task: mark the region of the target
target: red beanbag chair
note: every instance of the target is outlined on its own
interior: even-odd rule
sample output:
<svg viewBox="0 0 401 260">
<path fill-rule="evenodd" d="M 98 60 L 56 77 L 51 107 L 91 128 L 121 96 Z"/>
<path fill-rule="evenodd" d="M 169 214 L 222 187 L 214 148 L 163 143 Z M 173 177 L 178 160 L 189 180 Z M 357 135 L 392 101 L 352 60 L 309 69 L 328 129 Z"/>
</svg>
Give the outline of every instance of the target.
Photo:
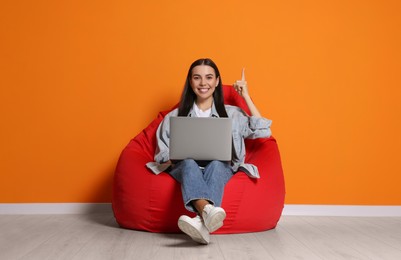
<svg viewBox="0 0 401 260">
<path fill-rule="evenodd" d="M 180 232 L 177 225 L 178 217 L 183 214 L 194 216 L 193 214 L 185 210 L 182 199 L 180 184 L 167 173 L 154 174 L 146 168 L 145 164 L 153 160 L 156 143 L 155 133 L 160 122 L 169 111 L 160 112 L 157 118 L 128 144 L 122 152 L 116 168 L 114 177 L 112 205 L 115 218 L 120 226 L 126 228 L 154 232 L 173 233 Z M 218 234 L 239 233 L 262 231 L 274 228 L 280 218 L 284 204 L 285 190 L 283 172 L 278 148 L 274 137 L 246 141 L 246 162 L 256 165 L 259 169 L 260 179 L 252 179 L 242 172 L 237 172 L 227 184 L 225 188 L 222 205 L 227 214 L 223 227 L 214 233 Z M 244 101 L 231 86 L 223 86 L 225 104 L 236 105 L 249 112 Z"/>
</svg>

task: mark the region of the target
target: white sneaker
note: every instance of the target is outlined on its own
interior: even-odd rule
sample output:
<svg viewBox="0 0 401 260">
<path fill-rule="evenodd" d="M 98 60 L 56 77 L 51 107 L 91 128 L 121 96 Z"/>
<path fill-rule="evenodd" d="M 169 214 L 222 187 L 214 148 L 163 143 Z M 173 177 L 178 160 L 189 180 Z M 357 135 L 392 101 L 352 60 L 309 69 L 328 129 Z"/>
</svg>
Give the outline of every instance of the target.
<svg viewBox="0 0 401 260">
<path fill-rule="evenodd" d="M 203 210 L 202 215 L 203 220 L 206 227 L 209 231 L 211 233 L 223 226 L 223 222 L 226 217 L 226 213 L 223 208 L 219 207 L 216 207 L 210 204 L 209 204 L 205 206 Z"/>
<path fill-rule="evenodd" d="M 188 217 L 190 216 L 182 215 L 178 220 L 178 226 L 182 232 L 183 232 L 188 235 L 195 241 L 201 244 L 208 244 L 210 241 L 210 235 L 208 230 L 205 226 L 202 220 L 199 215 L 193 218 Z"/>
</svg>

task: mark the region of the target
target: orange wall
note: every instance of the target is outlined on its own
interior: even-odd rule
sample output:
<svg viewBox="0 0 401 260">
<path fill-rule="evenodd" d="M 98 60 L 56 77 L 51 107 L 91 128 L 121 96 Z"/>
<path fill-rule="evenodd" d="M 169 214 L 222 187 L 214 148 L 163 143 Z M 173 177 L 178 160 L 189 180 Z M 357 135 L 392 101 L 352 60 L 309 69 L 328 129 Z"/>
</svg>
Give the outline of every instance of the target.
<svg viewBox="0 0 401 260">
<path fill-rule="evenodd" d="M 285 172 L 288 204 L 348 204 L 401 205 L 401 166 L 400 162 L 401 134 L 401 2 L 397 0 L 281 1 L 79 1 L 16 1 L 0 2 L 0 106 L 1 118 L 0 141 L 0 202 L 110 202 L 112 177 L 119 154 L 128 141 L 150 123 L 160 110 L 168 109 L 178 101 L 188 67 L 194 59 L 210 56 L 219 65 L 225 84 L 239 80 L 241 68 L 245 65 L 251 93 L 262 114 L 274 120 L 273 133 L 280 147 Z"/>
</svg>

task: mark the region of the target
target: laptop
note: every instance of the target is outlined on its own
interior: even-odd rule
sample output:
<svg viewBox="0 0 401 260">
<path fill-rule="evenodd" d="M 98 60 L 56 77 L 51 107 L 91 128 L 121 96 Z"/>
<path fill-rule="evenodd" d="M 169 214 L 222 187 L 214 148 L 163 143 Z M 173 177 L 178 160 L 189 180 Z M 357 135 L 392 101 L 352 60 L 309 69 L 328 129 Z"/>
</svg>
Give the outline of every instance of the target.
<svg viewBox="0 0 401 260">
<path fill-rule="evenodd" d="M 232 157 L 232 119 L 228 118 L 222 118 L 174 117 L 170 117 L 170 137 L 169 152 L 170 160 L 174 163 L 186 159 L 194 159 L 201 166 L 205 166 L 209 161 L 216 160 L 230 162 Z"/>
</svg>

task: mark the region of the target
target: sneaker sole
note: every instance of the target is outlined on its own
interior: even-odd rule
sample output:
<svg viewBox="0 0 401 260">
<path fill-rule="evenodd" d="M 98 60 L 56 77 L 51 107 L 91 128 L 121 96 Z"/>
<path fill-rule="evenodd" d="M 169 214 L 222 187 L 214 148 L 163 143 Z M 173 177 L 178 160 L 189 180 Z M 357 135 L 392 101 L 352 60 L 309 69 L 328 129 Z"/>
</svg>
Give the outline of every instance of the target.
<svg viewBox="0 0 401 260">
<path fill-rule="evenodd" d="M 180 230 L 189 236 L 195 241 L 201 244 L 209 244 L 209 241 L 202 236 L 201 232 L 198 231 L 198 230 L 188 223 L 184 221 L 180 220 L 178 222 L 178 226 Z"/>
<path fill-rule="evenodd" d="M 219 212 L 217 213 L 216 213 L 208 224 L 205 223 L 206 228 L 208 229 L 210 233 L 211 233 L 217 230 L 221 227 L 223 226 L 223 222 L 226 217 L 226 213 L 224 212 Z"/>
</svg>

